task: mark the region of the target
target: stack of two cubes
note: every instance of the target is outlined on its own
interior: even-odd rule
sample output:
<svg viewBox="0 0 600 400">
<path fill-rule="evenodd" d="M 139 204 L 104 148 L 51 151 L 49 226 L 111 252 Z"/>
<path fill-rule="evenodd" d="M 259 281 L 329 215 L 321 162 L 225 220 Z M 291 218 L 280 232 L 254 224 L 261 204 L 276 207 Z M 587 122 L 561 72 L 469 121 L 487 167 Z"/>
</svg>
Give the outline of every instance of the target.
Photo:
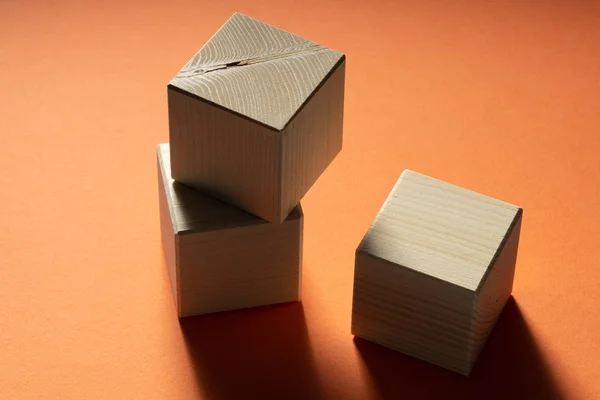
<svg viewBox="0 0 600 400">
<path fill-rule="evenodd" d="M 236 12 L 184 67 L 168 85 L 170 144 L 158 145 L 159 191 L 162 240 L 179 317 L 300 300 L 303 213 L 299 202 L 341 149 L 342 133 L 345 61 L 344 55 L 243 15 Z"/>
</svg>

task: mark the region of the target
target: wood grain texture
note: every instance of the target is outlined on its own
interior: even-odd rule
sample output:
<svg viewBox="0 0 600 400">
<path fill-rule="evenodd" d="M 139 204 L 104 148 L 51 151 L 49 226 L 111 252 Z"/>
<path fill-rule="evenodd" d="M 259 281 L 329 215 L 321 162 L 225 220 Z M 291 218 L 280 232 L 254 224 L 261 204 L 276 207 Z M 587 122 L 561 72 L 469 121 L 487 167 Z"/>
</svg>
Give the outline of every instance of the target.
<svg viewBox="0 0 600 400">
<path fill-rule="evenodd" d="M 361 251 L 356 251 L 351 330 L 352 334 L 401 352 L 450 369 L 463 374 L 468 370 L 467 359 L 468 342 L 470 331 L 472 295 L 468 290 L 454 285 L 449 285 L 430 276 L 418 273 L 408 268 L 403 268 L 387 261 Z"/>
<path fill-rule="evenodd" d="M 404 171 L 358 248 L 356 255 L 351 329 L 353 334 L 468 376 L 484 344 L 511 293 L 519 238 L 522 210 L 514 206 L 411 171 Z"/>
<path fill-rule="evenodd" d="M 182 69 L 169 84 L 206 100 L 278 130 L 282 130 L 304 103 L 312 94 L 339 61 L 343 58 L 343 54 L 314 43 L 239 13 L 235 13 Z"/>
<path fill-rule="evenodd" d="M 519 208 L 504 202 L 407 170 L 402 174 L 360 245 L 359 249 L 376 256 L 474 291 L 480 284 L 499 246 L 517 215 Z"/>
<path fill-rule="evenodd" d="M 341 150 L 342 146 L 345 58 L 343 54 L 318 45 L 243 15 L 234 14 L 168 85 L 169 120 L 172 174 L 173 179 L 201 190 L 271 222 L 282 222 Z"/>
<path fill-rule="evenodd" d="M 514 221 L 507 234 L 505 243 L 501 246 L 493 263 L 493 268 L 488 268 L 488 273 L 475 295 L 473 307 L 474 317 L 472 321 L 469 355 L 469 365 L 473 365 L 482 349 L 488 336 L 502 312 L 503 306 L 508 300 L 512 291 L 520 233 L 522 217 L 522 211 L 515 216 Z"/>
<path fill-rule="evenodd" d="M 174 90 L 168 90 L 169 110 L 171 175 L 173 179 L 201 190 L 228 203 L 232 204 L 267 220 L 280 222 L 278 215 L 280 192 L 280 144 L 279 134 L 259 124 L 252 123 L 239 116 Z"/>
<path fill-rule="evenodd" d="M 281 168 L 282 179 L 281 184 L 281 214 L 279 219 L 283 218 L 294 208 L 297 203 L 306 193 L 342 149 L 343 134 L 343 114 L 345 70 L 345 60 L 336 69 L 282 133 Z"/>
<path fill-rule="evenodd" d="M 170 170 L 168 144 L 160 144 L 157 149 L 157 157 L 159 176 L 159 198 L 162 241 L 177 309 L 180 317 L 300 300 L 302 252 L 303 214 L 299 204 L 282 224 L 273 224 L 172 180 Z"/>
</svg>

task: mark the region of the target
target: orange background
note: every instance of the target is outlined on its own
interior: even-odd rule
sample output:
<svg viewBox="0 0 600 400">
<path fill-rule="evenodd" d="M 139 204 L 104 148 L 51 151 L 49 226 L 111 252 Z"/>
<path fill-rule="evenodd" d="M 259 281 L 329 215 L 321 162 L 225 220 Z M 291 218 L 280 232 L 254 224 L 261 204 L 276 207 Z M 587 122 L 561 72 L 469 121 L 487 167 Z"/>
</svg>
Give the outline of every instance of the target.
<svg viewBox="0 0 600 400">
<path fill-rule="evenodd" d="M 337 399 L 447 397 L 588 398 L 600 397 L 599 337 L 600 227 L 600 2 L 377 2 L 312 0 L 291 2 L 111 1 L 88 2 L 2 0 L 0 12 L 0 399 L 63 399 L 323 398 Z M 305 197 L 304 283 L 302 303 L 198 317 L 177 322 L 160 243 L 155 156 L 155 144 L 168 141 L 166 83 L 234 11 L 239 11 L 348 54 L 347 68 L 344 149 Z M 349 331 L 354 250 L 401 172 L 406 167 L 524 207 L 524 217 L 513 296 L 469 379 L 352 337 Z"/>
</svg>

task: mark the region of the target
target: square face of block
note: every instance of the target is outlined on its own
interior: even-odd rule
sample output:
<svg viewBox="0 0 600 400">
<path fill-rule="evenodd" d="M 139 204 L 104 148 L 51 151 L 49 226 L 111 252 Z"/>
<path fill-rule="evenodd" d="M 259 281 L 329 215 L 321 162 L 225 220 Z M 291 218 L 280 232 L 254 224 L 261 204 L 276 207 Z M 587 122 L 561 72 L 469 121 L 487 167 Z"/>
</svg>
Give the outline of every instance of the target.
<svg viewBox="0 0 600 400">
<path fill-rule="evenodd" d="M 215 34 L 188 62 L 170 82 L 171 86 L 279 131 L 283 129 L 306 101 L 315 91 L 343 58 L 343 54 L 307 40 L 239 13 L 235 13 Z"/>
<path fill-rule="evenodd" d="M 282 224 L 272 224 L 253 215 L 172 180 L 170 176 L 169 144 L 158 145 L 157 151 L 159 178 L 159 194 L 161 234 L 169 275 L 178 313 L 180 317 L 300 300 L 301 278 L 303 215 L 299 204 Z"/>
<path fill-rule="evenodd" d="M 354 334 L 464 374 L 469 373 L 489 333 L 511 293 L 518 243 L 522 210 L 518 207 L 411 171 L 405 171 L 397 182 L 358 248 L 356 254 L 352 329 Z"/>
<path fill-rule="evenodd" d="M 342 134 L 345 58 L 343 54 L 236 12 L 189 61 L 168 85 L 169 118 L 172 176 L 175 180 L 197 188 L 271 222 L 283 221 L 342 148 Z"/>
</svg>

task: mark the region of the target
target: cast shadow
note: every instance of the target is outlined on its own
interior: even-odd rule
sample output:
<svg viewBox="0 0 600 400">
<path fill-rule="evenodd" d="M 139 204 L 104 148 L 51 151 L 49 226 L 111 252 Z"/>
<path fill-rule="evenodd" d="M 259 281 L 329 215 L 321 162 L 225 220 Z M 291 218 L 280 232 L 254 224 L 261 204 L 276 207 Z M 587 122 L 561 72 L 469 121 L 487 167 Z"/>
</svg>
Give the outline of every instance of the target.
<svg viewBox="0 0 600 400">
<path fill-rule="evenodd" d="M 502 398 L 525 399 L 564 399 L 563 395 L 539 349 L 515 300 L 511 296 L 478 359 L 470 376 L 466 377 L 388 349 L 359 338 L 354 338 L 355 344 L 371 376 L 374 391 L 384 399 L 407 398 L 433 398 L 484 399 Z"/>
<path fill-rule="evenodd" d="M 202 394 L 211 399 L 242 399 L 265 398 L 308 399 L 321 397 L 317 376 L 314 367 L 302 303 L 289 303 L 285 304 L 180 319 L 180 324 Z"/>
</svg>

